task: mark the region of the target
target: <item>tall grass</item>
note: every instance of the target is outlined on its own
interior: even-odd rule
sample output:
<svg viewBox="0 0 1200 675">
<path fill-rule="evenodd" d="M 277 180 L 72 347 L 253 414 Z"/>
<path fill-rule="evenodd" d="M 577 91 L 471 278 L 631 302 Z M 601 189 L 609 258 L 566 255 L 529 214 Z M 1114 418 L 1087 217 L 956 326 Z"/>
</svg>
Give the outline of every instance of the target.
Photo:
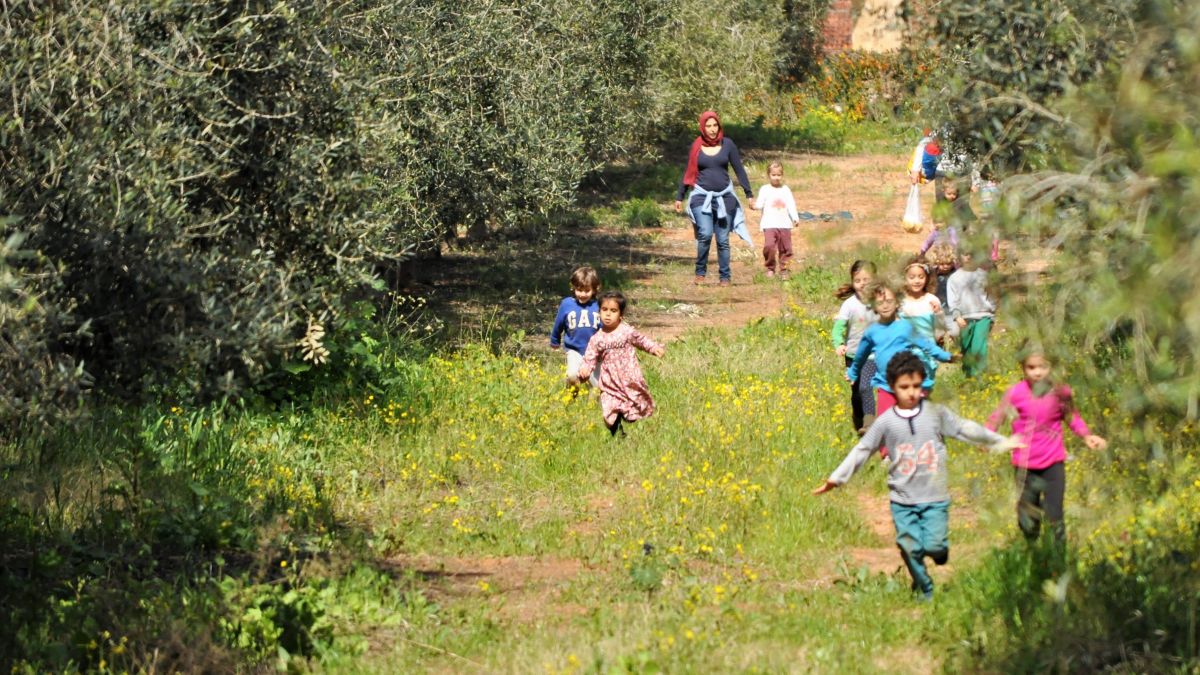
<svg viewBox="0 0 1200 675">
<path fill-rule="evenodd" d="M 797 300 L 781 315 L 740 328 L 706 329 L 671 343 L 664 358 L 641 357 L 659 412 L 630 426 L 627 438 L 608 438 L 593 396 L 564 389 L 558 355 L 511 355 L 480 345 L 406 362 L 402 386 L 353 392 L 338 404 L 283 413 L 200 410 L 142 411 L 120 424 L 96 419 L 91 443 L 63 461 L 84 461 L 71 490 L 35 491 L 29 460 L 6 454 L 4 528 L 11 546 L 4 578 L 5 605 L 20 608 L 5 651 L 20 670 L 149 668 L 156 661 L 183 668 L 269 661 L 346 671 L 478 670 L 504 672 L 887 670 L 1087 668 L 1196 654 L 1186 612 L 1195 612 L 1195 526 L 1200 492 L 1180 475 L 1165 479 L 1176 487 L 1150 499 L 1133 489 L 1144 469 L 1119 464 L 1126 437 L 1106 391 L 1081 392 L 1082 413 L 1113 442 L 1105 454 L 1081 451 L 1069 470 L 1068 518 L 1074 547 L 1065 555 L 1028 551 L 1016 531 L 1008 460 L 951 442 L 953 570 L 934 570 L 939 595 L 931 607 L 915 605 L 889 535 L 874 533 L 866 523 L 887 516 L 882 466 L 873 463 L 846 488 L 819 499 L 810 495 L 855 441 L 840 362 L 827 342 L 832 304 L 813 288 L 818 276 L 800 274 L 789 282 Z M 934 399 L 981 420 L 1016 377 L 1011 333 L 995 334 L 991 375 L 967 382 L 955 368 L 942 369 Z"/>
</svg>

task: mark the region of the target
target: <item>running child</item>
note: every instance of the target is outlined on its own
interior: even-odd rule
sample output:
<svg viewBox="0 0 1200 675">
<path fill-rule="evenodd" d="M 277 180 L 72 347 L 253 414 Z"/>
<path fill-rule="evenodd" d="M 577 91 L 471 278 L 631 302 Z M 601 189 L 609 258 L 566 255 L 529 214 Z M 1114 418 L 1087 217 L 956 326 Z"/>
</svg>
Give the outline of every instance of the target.
<svg viewBox="0 0 1200 675">
<path fill-rule="evenodd" d="M 763 253 L 767 276 L 772 277 L 777 274 L 785 279 L 788 275 L 788 264 L 793 256 L 791 234 L 791 230 L 794 224 L 800 220 L 793 196 L 789 188 L 783 184 L 783 168 L 781 162 L 771 162 L 768 167 L 769 184 L 762 185 L 754 202 L 762 212 L 760 227 L 764 235 Z"/>
<path fill-rule="evenodd" d="M 946 321 L 942 303 L 936 296 L 937 280 L 929 266 L 918 258 L 914 258 L 904 267 L 904 295 L 901 301 L 899 312 L 902 317 L 911 323 L 917 335 L 935 342 L 944 331 Z M 937 363 L 927 355 L 923 358 L 928 376 L 927 390 L 932 390 L 936 375 Z"/>
<path fill-rule="evenodd" d="M 987 343 L 996 308 L 994 303 L 987 295 L 987 271 L 979 267 L 980 255 L 966 251 L 961 254 L 961 268 L 950 276 L 947 285 L 948 302 L 951 316 L 959 329 L 959 341 L 962 355 L 963 371 L 966 377 L 972 378 L 983 372 L 987 364 Z"/>
<path fill-rule="evenodd" d="M 834 321 L 833 342 L 837 355 L 844 358 L 847 368 L 851 365 L 862 337 L 867 327 L 879 318 L 867 305 L 865 292 L 874 277 L 876 268 L 873 262 L 857 259 L 850 268 L 850 283 L 840 287 L 835 296 L 844 301 Z M 875 419 L 875 402 L 870 383 L 875 373 L 875 360 L 870 356 L 862 367 L 857 380 L 851 382 L 852 423 L 861 436 Z"/>
<path fill-rule="evenodd" d="M 1106 439 L 1092 433 L 1073 404 L 1072 390 L 1066 385 L 1056 383 L 1051 377 L 1052 363 L 1041 348 L 1032 345 L 1024 350 L 1020 363 L 1025 378 L 1005 391 L 1000 404 L 987 421 L 987 428 L 995 430 L 1005 421 L 1011 420 L 1013 435 L 1020 438 L 1025 446 L 1013 450 L 1012 458 L 1019 495 L 1017 506 L 1018 525 L 1027 539 L 1033 542 L 1039 535 L 1043 519 L 1052 530 L 1055 542 L 1062 543 L 1065 539 L 1063 511 L 1066 453 L 1062 429 L 1063 421 L 1093 451 L 1107 447 Z"/>
<path fill-rule="evenodd" d="M 580 384 L 583 379 L 578 373 L 583 361 L 583 355 L 591 338 L 600 327 L 600 311 L 596 296 L 601 286 L 598 274 L 591 266 L 582 266 L 575 270 L 570 279 L 572 294 L 561 301 L 550 335 L 550 346 L 555 349 L 562 348 L 566 354 L 566 381 L 569 386 Z M 598 383 L 597 374 L 593 373 L 590 382 L 595 387 Z"/>
<path fill-rule="evenodd" d="M 624 435 L 622 424 L 649 417 L 655 412 L 655 406 L 636 356 L 635 347 L 661 358 L 665 348 L 622 321 L 627 302 L 622 292 L 610 291 L 601 295 L 599 301 L 601 326 L 589 342 L 579 372 L 579 377 L 587 377 L 599 368 L 599 386 L 605 425 L 614 437 L 619 431 Z"/>
<path fill-rule="evenodd" d="M 877 279 L 868 288 L 867 295 L 871 300 L 870 308 L 878 315 L 878 321 L 865 329 L 853 361 L 847 371 L 846 378 L 852 382 L 856 381 L 869 356 L 875 355 L 876 372 L 869 381 L 876 394 L 876 416 L 880 416 L 895 403 L 894 394 L 885 376 L 889 362 L 894 356 L 917 349 L 943 362 L 951 362 L 953 357 L 930 340 L 918 334 L 910 322 L 898 316 L 898 306 L 895 286 L 890 281 Z M 932 380 L 928 377 L 922 385 L 926 390 L 932 386 Z"/>
<path fill-rule="evenodd" d="M 949 278 L 958 268 L 959 255 L 956 247 L 947 242 L 940 242 L 931 247 L 924 257 L 937 283 L 935 294 L 944 309 L 949 307 L 947 289 Z M 948 337 L 957 337 L 960 329 L 948 314 L 944 324 Z"/>
<path fill-rule="evenodd" d="M 1006 438 L 974 422 L 962 419 L 944 406 L 923 400 L 922 387 L 926 374 L 921 360 L 915 354 L 903 353 L 890 360 L 886 371 L 887 383 L 895 391 L 896 405 L 887 413 L 882 413 L 827 480 L 812 493 L 818 496 L 844 484 L 883 446 L 891 448 L 887 466 L 890 506 L 896 533 L 896 542 L 913 581 L 912 587 L 922 600 L 932 599 L 934 584 L 924 563 L 927 556 L 937 565 L 945 564 L 949 557 L 948 524 L 950 497 L 947 481 L 947 450 L 943 438 L 948 436 L 997 451 L 1006 451 L 1018 446 L 1019 440 Z"/>
</svg>

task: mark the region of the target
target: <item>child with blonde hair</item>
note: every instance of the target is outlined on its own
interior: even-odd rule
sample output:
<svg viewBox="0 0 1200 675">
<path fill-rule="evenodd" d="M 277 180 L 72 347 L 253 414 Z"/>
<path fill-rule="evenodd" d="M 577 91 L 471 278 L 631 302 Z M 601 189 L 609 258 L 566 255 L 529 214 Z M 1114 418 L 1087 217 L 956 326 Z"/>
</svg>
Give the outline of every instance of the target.
<svg viewBox="0 0 1200 675">
<path fill-rule="evenodd" d="M 783 168 L 781 163 L 777 161 L 769 163 L 768 170 L 769 184 L 762 185 L 754 202 L 762 213 L 760 228 L 764 236 L 763 254 L 767 277 L 772 277 L 776 275 L 786 278 L 788 274 L 788 264 L 793 256 L 791 230 L 794 224 L 800 220 L 793 195 L 788 187 L 783 184 Z"/>
</svg>

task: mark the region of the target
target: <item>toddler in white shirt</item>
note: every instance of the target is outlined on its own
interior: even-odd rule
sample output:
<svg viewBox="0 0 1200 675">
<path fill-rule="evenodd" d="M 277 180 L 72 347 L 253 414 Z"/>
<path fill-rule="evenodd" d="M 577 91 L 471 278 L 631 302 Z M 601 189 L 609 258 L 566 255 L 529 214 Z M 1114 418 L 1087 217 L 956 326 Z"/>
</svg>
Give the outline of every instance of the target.
<svg viewBox="0 0 1200 675">
<path fill-rule="evenodd" d="M 788 264 L 792 256 L 791 228 L 799 219 L 796 205 L 791 191 L 783 182 L 783 169 L 780 162 L 772 162 L 768 168 L 769 184 L 760 187 L 755 203 L 762 214 L 760 226 L 764 236 L 763 255 L 768 277 L 778 275 L 784 278 L 788 277 Z"/>
</svg>

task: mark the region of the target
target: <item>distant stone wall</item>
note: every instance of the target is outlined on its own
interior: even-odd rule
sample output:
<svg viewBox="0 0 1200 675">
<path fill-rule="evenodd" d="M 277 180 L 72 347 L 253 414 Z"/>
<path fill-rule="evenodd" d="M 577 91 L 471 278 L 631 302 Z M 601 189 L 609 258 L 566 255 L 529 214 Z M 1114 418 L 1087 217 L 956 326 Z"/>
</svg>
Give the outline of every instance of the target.
<svg viewBox="0 0 1200 675">
<path fill-rule="evenodd" d="M 906 27 L 900 17 L 904 0 L 866 0 L 861 3 L 861 10 L 856 17 L 852 0 L 831 0 L 823 30 L 824 50 L 827 55 L 851 49 L 880 52 L 898 49 L 902 44 Z"/>
<path fill-rule="evenodd" d="M 835 53 L 853 48 L 852 39 L 854 28 L 854 19 L 852 15 L 852 0 L 832 0 L 826 19 L 823 31 L 824 50 L 826 54 Z"/>
</svg>

